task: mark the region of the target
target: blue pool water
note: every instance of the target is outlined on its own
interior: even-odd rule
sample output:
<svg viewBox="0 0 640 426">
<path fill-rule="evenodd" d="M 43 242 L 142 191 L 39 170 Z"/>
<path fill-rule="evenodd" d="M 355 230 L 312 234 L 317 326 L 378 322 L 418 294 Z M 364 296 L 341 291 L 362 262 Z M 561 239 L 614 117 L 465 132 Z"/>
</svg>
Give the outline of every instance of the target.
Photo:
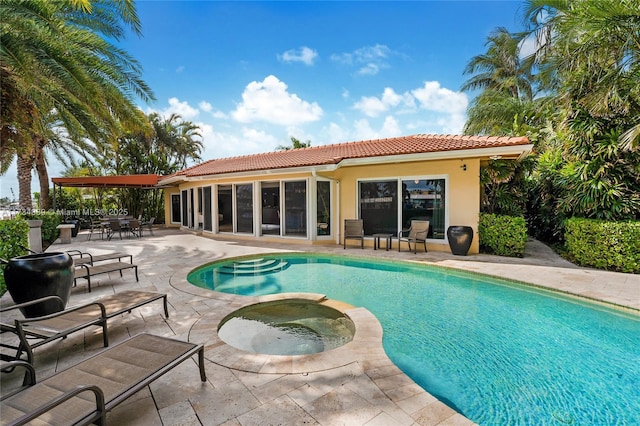
<svg viewBox="0 0 640 426">
<path fill-rule="evenodd" d="M 192 284 L 218 291 L 243 295 L 260 295 L 287 292 L 312 292 L 367 308 L 378 318 L 384 329 L 383 345 L 390 358 L 411 378 L 433 395 L 481 425 L 515 424 L 556 425 L 640 425 L 640 317 L 559 295 L 554 293 L 478 275 L 398 262 L 356 260 L 337 256 L 299 255 L 286 254 L 251 260 L 220 262 L 195 269 L 187 278 Z"/>
</svg>

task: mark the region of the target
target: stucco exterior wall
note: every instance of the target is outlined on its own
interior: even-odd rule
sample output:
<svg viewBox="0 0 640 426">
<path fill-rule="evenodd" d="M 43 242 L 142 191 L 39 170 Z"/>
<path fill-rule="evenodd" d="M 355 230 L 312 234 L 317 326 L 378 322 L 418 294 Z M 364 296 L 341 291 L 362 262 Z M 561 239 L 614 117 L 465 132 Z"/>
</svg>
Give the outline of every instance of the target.
<svg viewBox="0 0 640 426">
<path fill-rule="evenodd" d="M 339 223 L 343 224 L 344 219 L 358 218 L 358 181 L 366 179 L 391 178 L 445 178 L 447 182 L 446 202 L 447 210 L 445 214 L 445 229 L 451 225 L 462 225 L 471 226 L 474 230 L 474 238 L 469 253 L 477 253 L 479 249 L 479 242 L 477 233 L 480 201 L 479 177 L 480 167 L 480 159 L 475 159 L 433 161 L 348 167 L 340 169 L 334 173 L 334 177 L 340 181 L 340 214 Z M 429 250 L 440 251 L 450 251 L 446 240 L 430 242 L 426 245 Z M 466 164 L 466 170 L 462 169 Z"/>
<path fill-rule="evenodd" d="M 333 215 L 332 225 L 333 235 L 331 239 L 316 239 L 297 241 L 318 244 L 329 244 L 342 243 L 342 230 L 344 219 L 358 218 L 358 181 L 364 179 L 404 178 L 409 179 L 445 179 L 447 183 L 446 192 L 445 230 L 449 225 L 466 225 L 474 228 L 474 238 L 469 253 L 478 253 L 479 243 L 477 232 L 480 201 L 479 177 L 480 167 L 480 158 L 468 158 L 462 160 L 456 159 L 350 166 L 327 172 L 317 172 L 317 178 L 327 178 L 332 181 L 333 193 Z M 200 180 L 182 183 L 178 188 L 168 188 L 165 192 L 165 215 L 167 219 L 167 226 L 180 226 L 170 223 L 171 211 L 171 195 L 184 190 L 212 185 L 222 185 L 248 183 L 256 184 L 267 181 L 315 179 L 311 172 L 291 174 L 261 172 L 254 176 L 230 177 L 220 179 Z M 446 240 L 431 240 L 427 245 L 429 250 L 438 251 L 450 251 Z M 223 237 L 246 239 L 258 238 L 262 241 L 278 240 L 282 241 L 281 237 L 219 234 Z M 373 246 L 369 238 L 364 244 Z M 397 249 L 397 242 L 394 240 L 394 248 Z"/>
</svg>

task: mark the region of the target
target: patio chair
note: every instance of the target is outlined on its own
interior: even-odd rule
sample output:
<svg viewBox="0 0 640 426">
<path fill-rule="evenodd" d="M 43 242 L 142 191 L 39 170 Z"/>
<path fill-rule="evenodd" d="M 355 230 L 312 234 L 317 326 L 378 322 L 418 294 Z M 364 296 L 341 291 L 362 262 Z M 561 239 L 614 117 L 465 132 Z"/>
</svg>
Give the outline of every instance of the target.
<svg viewBox="0 0 640 426">
<path fill-rule="evenodd" d="M 364 248 L 364 236 L 363 219 L 346 219 L 344 222 L 344 232 L 343 249 L 346 249 L 347 239 L 361 240 L 360 241 L 361 248 Z"/>
<path fill-rule="evenodd" d="M 136 237 L 141 237 L 142 235 L 141 230 L 142 232 L 141 224 L 139 220 L 137 219 L 133 219 L 129 221 L 128 230 L 131 234 L 132 235 Z"/>
<path fill-rule="evenodd" d="M 113 219 L 109 220 L 109 225 L 107 235 L 107 240 L 110 240 L 117 231 L 119 234 L 120 239 L 122 239 L 122 232 L 123 228 L 122 227 L 119 219 Z"/>
<path fill-rule="evenodd" d="M 153 232 L 153 227 L 152 229 L 155 219 L 155 217 L 151 217 L 149 221 L 146 224 L 148 228 L 149 232 L 152 236 L 154 235 Z M 141 230 L 142 232 L 142 227 Z"/>
<path fill-rule="evenodd" d="M 427 253 L 426 241 L 430 222 L 428 221 L 416 220 L 412 220 L 411 225 L 409 229 L 403 230 L 398 234 L 398 251 L 401 251 L 401 242 L 406 241 L 409 247 L 409 251 L 411 251 L 411 244 L 413 243 L 414 247 L 413 252 L 416 253 L 417 251 L 417 244 L 420 243 L 424 244 L 424 249 Z"/>
<path fill-rule="evenodd" d="M 90 241 L 94 232 L 99 232 L 100 234 L 100 238 L 104 240 L 105 224 L 100 220 L 96 220 L 92 218 L 89 226 L 90 232 L 88 239 Z"/>
<path fill-rule="evenodd" d="M 47 378 L 36 384 L 35 371 L 28 363 L 17 361 L 1 366 L 2 370 L 18 367 L 26 368 L 29 373 L 24 386 L 2 396 L 0 404 L 2 415 L 2 424 L 20 425 L 27 424 L 69 425 L 106 424 L 106 414 L 120 404 L 183 362 L 198 354 L 198 362 L 201 382 L 206 382 L 203 345 L 149 334 L 141 333 Z M 136 404 L 130 404 L 131 410 L 135 411 Z"/>
<path fill-rule="evenodd" d="M 40 317 L 24 318 L 15 318 L 13 324 L 7 323 L 0 323 L 0 334 L 5 335 L 0 343 L 0 347 L 9 350 L 11 354 L 5 352 L 1 353 L 1 359 L 6 361 L 20 359 L 25 355 L 27 361 L 32 364 L 34 356 L 33 352 L 35 348 L 58 339 L 63 339 L 75 332 L 93 326 L 102 326 L 103 342 L 104 346 L 108 347 L 107 320 L 157 300 L 163 299 L 165 316 L 168 317 L 167 294 L 161 293 L 138 291 L 126 291 L 101 298 L 92 302 L 68 308 L 52 314 Z M 49 296 L 44 298 L 2 308 L 0 312 L 5 312 L 27 306 L 51 300 L 58 300 L 61 307 L 65 305 L 58 296 Z M 7 334 L 11 335 L 13 339 L 6 338 Z"/>
</svg>

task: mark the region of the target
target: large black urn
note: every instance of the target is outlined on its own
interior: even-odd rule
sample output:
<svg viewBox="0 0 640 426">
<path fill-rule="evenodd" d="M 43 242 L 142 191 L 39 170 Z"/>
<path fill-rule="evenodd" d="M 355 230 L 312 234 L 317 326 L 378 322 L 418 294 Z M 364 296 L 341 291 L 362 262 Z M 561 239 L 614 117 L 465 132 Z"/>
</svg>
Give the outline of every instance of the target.
<svg viewBox="0 0 640 426">
<path fill-rule="evenodd" d="M 471 245 L 473 238 L 473 228 L 469 226 L 450 226 L 447 230 L 447 236 L 451 251 L 455 255 L 467 255 L 469 249 Z"/>
<path fill-rule="evenodd" d="M 50 314 L 64 309 L 69 299 L 74 278 L 73 261 L 69 254 L 60 252 L 41 253 L 15 257 L 10 259 L 4 270 L 4 276 L 7 289 L 16 304 L 28 302 L 43 297 L 54 295 L 62 299 L 64 307 L 55 301 L 49 301 L 22 308 L 22 312 L 25 317 L 36 317 Z"/>
</svg>

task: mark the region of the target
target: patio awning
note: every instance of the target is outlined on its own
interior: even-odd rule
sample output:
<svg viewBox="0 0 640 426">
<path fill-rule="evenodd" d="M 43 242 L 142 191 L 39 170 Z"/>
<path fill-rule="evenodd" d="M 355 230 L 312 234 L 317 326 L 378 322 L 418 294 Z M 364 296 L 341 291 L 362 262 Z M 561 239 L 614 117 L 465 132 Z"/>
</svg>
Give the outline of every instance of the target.
<svg viewBox="0 0 640 426">
<path fill-rule="evenodd" d="M 52 178 L 53 184 L 62 187 L 91 187 L 114 188 L 146 188 L 150 189 L 156 187 L 160 176 L 155 174 L 140 174 L 136 175 L 99 176 L 71 177 L 60 177 Z"/>
</svg>

